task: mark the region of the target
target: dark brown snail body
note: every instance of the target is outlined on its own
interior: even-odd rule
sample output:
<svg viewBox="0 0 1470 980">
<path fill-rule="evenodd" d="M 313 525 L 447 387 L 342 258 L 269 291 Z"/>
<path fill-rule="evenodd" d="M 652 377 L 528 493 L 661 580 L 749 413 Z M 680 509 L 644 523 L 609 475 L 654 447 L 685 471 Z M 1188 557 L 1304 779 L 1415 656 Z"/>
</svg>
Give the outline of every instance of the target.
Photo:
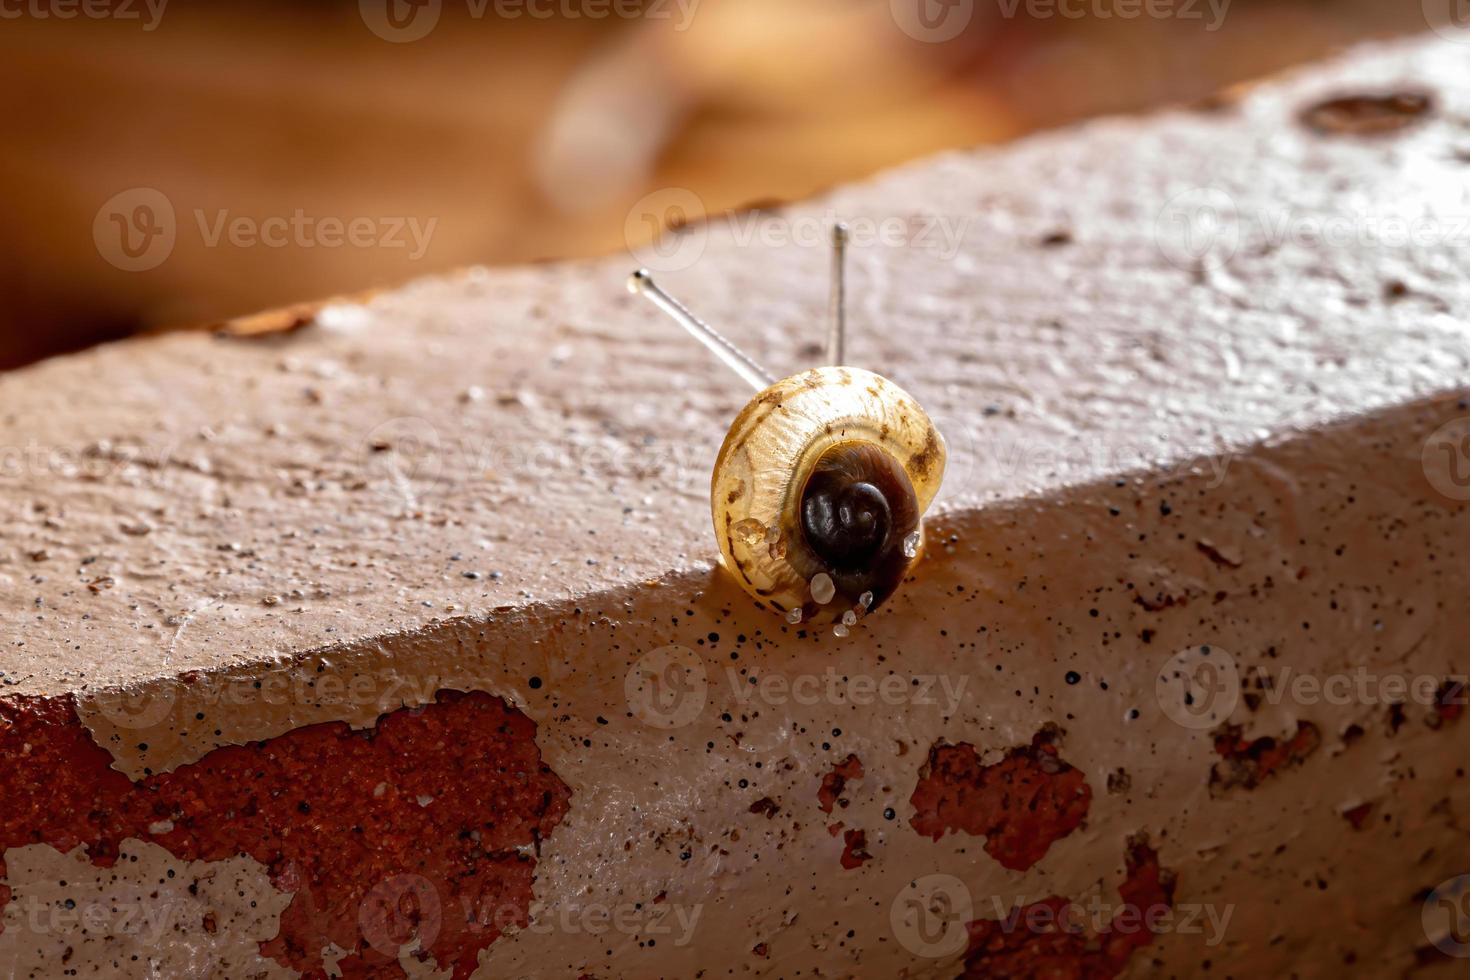
<svg viewBox="0 0 1470 980">
<path fill-rule="evenodd" d="M 789 623 L 834 623 L 838 635 L 893 594 L 923 551 L 922 517 L 939 489 L 945 466 L 944 441 L 926 414 L 906 392 L 878 374 L 843 365 L 845 227 L 834 227 L 832 319 L 828 348 L 832 364 L 775 381 L 745 354 L 656 286 L 647 272 L 640 269 L 629 280 L 629 289 L 649 298 L 760 393 L 737 415 L 716 458 L 711 485 L 712 515 L 723 559 L 742 587 L 759 602 L 783 614 Z"/>
<path fill-rule="evenodd" d="M 852 367 L 826 367 L 804 372 L 766 388 L 736 417 L 716 460 L 712 481 L 712 513 L 724 560 L 746 591 L 795 622 L 854 621 L 883 602 L 898 587 L 922 549 L 922 516 L 939 488 L 946 460 L 943 440 L 919 405 L 899 387 L 875 374 Z"/>
</svg>

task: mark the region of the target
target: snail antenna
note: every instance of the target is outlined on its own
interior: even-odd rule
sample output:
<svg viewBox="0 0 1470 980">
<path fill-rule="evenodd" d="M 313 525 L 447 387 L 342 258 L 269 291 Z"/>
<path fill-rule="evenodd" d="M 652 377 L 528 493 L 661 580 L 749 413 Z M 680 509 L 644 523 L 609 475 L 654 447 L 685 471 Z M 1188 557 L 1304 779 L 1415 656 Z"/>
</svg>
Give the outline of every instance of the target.
<svg viewBox="0 0 1470 980">
<path fill-rule="evenodd" d="M 647 269 L 639 269 L 630 276 L 627 286 L 630 292 L 645 296 L 715 354 L 718 358 L 755 389 L 761 391 L 775 383 L 775 379 L 747 355 L 716 331 L 693 315 L 688 309 L 658 286 Z"/>
<path fill-rule="evenodd" d="M 832 227 L 831 284 L 827 361 L 830 366 L 841 366 L 845 359 L 845 266 L 846 248 L 849 236 L 847 224 L 839 222 Z"/>
</svg>

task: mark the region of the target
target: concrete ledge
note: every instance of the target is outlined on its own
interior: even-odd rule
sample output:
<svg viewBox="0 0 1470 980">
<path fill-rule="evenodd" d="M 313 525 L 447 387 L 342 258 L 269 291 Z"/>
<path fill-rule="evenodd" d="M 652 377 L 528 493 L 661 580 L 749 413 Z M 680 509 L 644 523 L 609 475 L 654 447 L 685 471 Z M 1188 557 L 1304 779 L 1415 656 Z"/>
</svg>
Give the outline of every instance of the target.
<svg viewBox="0 0 1470 980">
<path fill-rule="evenodd" d="M 852 361 L 892 377 L 928 407 L 951 444 L 952 466 L 916 579 L 848 638 L 801 630 L 756 607 L 714 565 L 706 495 L 709 461 L 744 395 L 681 338 L 619 291 L 628 260 L 467 274 L 323 309 L 302 330 L 252 339 L 179 336 L 114 345 L 0 377 L 5 652 L 0 662 L 0 845 L 8 895 L 0 958 L 17 976 L 50 976 L 62 960 L 85 975 L 367 976 L 1046 975 L 1046 970 L 1173 975 L 1404 974 L 1462 953 L 1434 915 L 1465 864 L 1462 693 L 1469 490 L 1462 485 L 1468 286 L 1459 262 L 1467 105 L 1462 46 L 1428 41 L 1366 50 L 1204 111 L 1094 124 L 996 152 L 946 155 L 782 213 L 715 220 L 685 232 L 668 284 L 778 372 L 810 365 L 825 288 L 822 249 L 770 243 L 839 215 L 897 233 L 896 245 L 854 248 Z M 1056 927 L 1070 900 L 1082 903 L 1084 935 Z"/>
</svg>

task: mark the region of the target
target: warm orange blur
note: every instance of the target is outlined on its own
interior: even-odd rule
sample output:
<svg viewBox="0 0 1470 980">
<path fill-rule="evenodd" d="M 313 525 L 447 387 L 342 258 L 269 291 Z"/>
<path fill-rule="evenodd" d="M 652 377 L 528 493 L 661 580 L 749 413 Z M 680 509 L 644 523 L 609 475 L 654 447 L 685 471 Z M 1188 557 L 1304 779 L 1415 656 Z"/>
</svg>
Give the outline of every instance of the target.
<svg viewBox="0 0 1470 980">
<path fill-rule="evenodd" d="M 0 367 L 143 327 L 203 324 L 292 301 L 365 289 L 456 266 L 609 252 L 648 232 L 629 212 L 653 188 L 686 187 L 711 211 L 802 195 L 939 149 L 1000 140 L 1080 117 L 1202 97 L 1222 87 L 1375 35 L 1425 29 L 1420 5 L 1361 0 L 1172 0 L 1176 16 L 1123 18 L 1121 0 L 567 0 L 367 0 L 316 4 L 188 4 L 174 0 L 0 0 L 0 82 L 8 96 L 5 139 L 0 140 L 0 296 Z M 937 41 L 957 11 L 964 30 Z M 915 3 L 938 20 L 913 20 Z"/>
</svg>

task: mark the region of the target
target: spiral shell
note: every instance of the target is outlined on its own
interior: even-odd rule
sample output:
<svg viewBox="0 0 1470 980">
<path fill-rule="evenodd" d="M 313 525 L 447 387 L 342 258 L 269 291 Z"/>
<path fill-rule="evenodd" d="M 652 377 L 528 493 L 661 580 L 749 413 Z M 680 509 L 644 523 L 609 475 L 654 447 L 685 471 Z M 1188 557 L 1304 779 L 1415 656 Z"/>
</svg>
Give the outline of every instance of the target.
<svg viewBox="0 0 1470 980">
<path fill-rule="evenodd" d="M 871 372 L 851 367 L 823 367 L 786 378 L 763 391 L 735 418 L 716 459 L 711 486 L 713 523 L 725 563 L 748 594 L 796 622 L 851 622 L 882 602 L 900 582 L 922 548 L 922 516 L 940 486 L 946 459 L 943 439 L 919 405 L 897 385 Z M 891 461 L 884 478 L 893 489 L 893 533 L 902 535 L 883 544 L 881 567 L 840 570 L 822 557 L 803 528 L 803 497 L 818 465 L 849 448 L 861 459 L 882 469 L 882 459 Z"/>
</svg>

